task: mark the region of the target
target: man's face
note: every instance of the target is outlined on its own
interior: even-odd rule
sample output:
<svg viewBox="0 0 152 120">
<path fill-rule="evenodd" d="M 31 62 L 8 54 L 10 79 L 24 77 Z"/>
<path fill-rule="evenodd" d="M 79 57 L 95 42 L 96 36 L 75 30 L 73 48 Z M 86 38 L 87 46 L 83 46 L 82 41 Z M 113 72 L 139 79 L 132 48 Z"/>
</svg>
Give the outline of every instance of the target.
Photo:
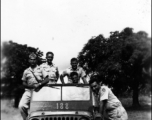
<svg viewBox="0 0 152 120">
<path fill-rule="evenodd" d="M 94 82 L 90 85 L 93 92 L 98 93 L 99 92 L 100 86 L 97 82 Z"/>
<path fill-rule="evenodd" d="M 35 66 L 37 61 L 36 60 L 35 58 L 31 58 L 30 57 L 29 62 L 31 66 Z"/>
<path fill-rule="evenodd" d="M 77 64 L 79 63 L 75 60 L 76 61 L 71 61 L 71 63 L 72 69 L 76 70 L 77 68 Z"/>
<path fill-rule="evenodd" d="M 78 75 L 73 75 L 75 76 L 72 76 L 73 83 L 78 83 L 79 77 L 78 79 Z"/>
<path fill-rule="evenodd" d="M 52 54 L 48 54 L 46 57 L 48 63 L 52 63 L 53 57 L 53 55 Z"/>
</svg>

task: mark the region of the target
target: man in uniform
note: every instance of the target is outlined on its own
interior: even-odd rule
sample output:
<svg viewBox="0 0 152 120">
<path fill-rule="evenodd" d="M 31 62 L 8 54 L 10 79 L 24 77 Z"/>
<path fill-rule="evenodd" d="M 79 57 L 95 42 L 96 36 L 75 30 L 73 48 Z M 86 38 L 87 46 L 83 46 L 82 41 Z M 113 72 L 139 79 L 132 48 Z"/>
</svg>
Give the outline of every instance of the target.
<svg viewBox="0 0 152 120">
<path fill-rule="evenodd" d="M 51 52 L 47 52 L 46 54 L 46 58 L 47 62 L 42 64 L 40 67 L 42 67 L 45 72 L 47 73 L 48 77 L 50 80 L 48 84 L 56 84 L 58 80 L 59 76 L 59 74 L 58 67 L 54 66 L 56 65 L 52 63 L 54 56 L 55 55 Z"/>
<path fill-rule="evenodd" d="M 46 73 L 38 66 L 37 65 L 37 58 L 36 54 L 33 53 L 29 55 L 29 59 L 30 67 L 25 70 L 23 74 L 22 80 L 23 82 L 23 86 L 25 87 L 25 91 L 20 101 L 19 106 L 20 111 L 23 118 L 23 120 L 27 120 L 26 119 L 28 115 L 28 110 L 30 102 L 32 90 L 35 90 L 36 91 L 49 82 L 49 78 L 48 80 Z"/>
<path fill-rule="evenodd" d="M 73 84 L 78 84 L 79 79 L 78 74 L 77 72 L 71 72 L 70 75 L 71 79 Z"/>
<path fill-rule="evenodd" d="M 96 75 L 97 76 L 92 76 L 89 82 L 89 84 L 97 101 L 96 102 L 98 103 L 99 107 L 99 113 L 101 113 L 101 114 L 104 118 L 104 120 L 128 120 L 128 116 L 124 108 L 121 103 L 118 99 L 113 93 L 110 88 L 109 88 L 101 83 L 101 87 L 100 85 L 98 76 Z"/>
<path fill-rule="evenodd" d="M 65 85 L 64 78 L 66 75 L 68 78 L 68 83 L 72 83 L 72 81 L 70 75 L 71 72 L 77 72 L 78 73 L 78 77 L 79 77 L 78 83 L 80 83 L 80 78 L 83 80 L 84 84 L 87 84 L 86 78 L 86 74 L 84 70 L 82 69 L 84 68 L 78 67 L 78 60 L 76 58 L 72 58 L 71 61 L 71 67 L 67 69 L 64 71 L 63 72 L 60 76 L 60 79 L 63 85 L 64 83 Z"/>
</svg>

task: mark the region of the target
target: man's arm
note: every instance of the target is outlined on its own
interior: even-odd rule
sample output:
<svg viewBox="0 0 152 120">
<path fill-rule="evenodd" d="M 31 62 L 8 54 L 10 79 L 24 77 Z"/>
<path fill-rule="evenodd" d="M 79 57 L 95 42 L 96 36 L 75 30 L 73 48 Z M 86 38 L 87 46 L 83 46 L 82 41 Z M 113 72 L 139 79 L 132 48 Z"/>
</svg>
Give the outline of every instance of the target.
<svg viewBox="0 0 152 120">
<path fill-rule="evenodd" d="M 39 83 L 39 87 L 43 87 L 45 85 L 49 82 L 49 79 L 47 75 L 41 83 Z"/>
<path fill-rule="evenodd" d="M 107 100 L 102 100 L 104 101 L 100 101 L 99 114 L 100 112 L 103 116 L 104 112 L 104 111 Z"/>
<path fill-rule="evenodd" d="M 49 82 L 48 76 L 47 75 L 41 83 L 38 83 L 38 85 L 35 89 L 36 93 L 37 92 L 45 85 Z"/>
<path fill-rule="evenodd" d="M 64 77 L 61 73 L 60 77 L 60 81 L 61 79 L 62 84 L 65 84 L 64 79 Z"/>
<path fill-rule="evenodd" d="M 43 81 L 39 82 L 39 87 L 43 87 L 45 85 L 49 82 L 49 77 L 46 71 L 42 68 L 40 69 L 42 70 L 41 73 L 42 71 Z"/>
<path fill-rule="evenodd" d="M 56 70 L 56 79 L 57 77 L 56 83 L 58 81 L 59 77 L 59 73 L 58 68 L 56 68 L 57 72 Z"/>
<path fill-rule="evenodd" d="M 86 74 L 83 68 L 81 68 L 81 77 L 83 81 L 84 84 L 88 84 L 86 80 Z"/>
<path fill-rule="evenodd" d="M 60 76 L 61 83 L 64 84 L 65 84 L 64 79 L 65 76 L 67 76 L 67 70 L 63 71 L 63 72 Z"/>
<path fill-rule="evenodd" d="M 37 84 L 29 85 L 25 82 L 27 81 L 23 81 L 23 86 L 28 89 L 34 89 L 38 87 L 40 85 Z"/>
<path fill-rule="evenodd" d="M 49 81 L 48 77 L 46 77 L 41 83 L 37 83 L 32 85 L 28 85 L 25 80 L 24 82 L 23 80 L 23 86 L 28 89 L 36 89 L 42 87 L 48 83 Z"/>
<path fill-rule="evenodd" d="M 88 84 L 86 80 L 86 76 L 82 77 L 82 79 L 84 84 Z"/>
</svg>

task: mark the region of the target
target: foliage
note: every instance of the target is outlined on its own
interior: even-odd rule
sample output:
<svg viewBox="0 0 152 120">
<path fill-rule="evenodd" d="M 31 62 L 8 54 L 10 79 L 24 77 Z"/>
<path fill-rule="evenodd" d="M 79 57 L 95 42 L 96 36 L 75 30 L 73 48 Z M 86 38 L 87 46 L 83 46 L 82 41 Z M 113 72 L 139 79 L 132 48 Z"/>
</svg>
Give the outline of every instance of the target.
<svg viewBox="0 0 152 120">
<path fill-rule="evenodd" d="M 131 28 L 126 28 L 120 32 L 119 31 L 111 32 L 110 31 L 111 34 L 109 38 L 105 38 L 101 35 L 98 36 L 90 39 L 79 54 L 78 57 L 80 64 L 86 71 L 88 75 L 91 74 L 99 74 L 101 78 L 100 80 L 105 83 L 114 88 L 116 94 L 122 93 L 123 92 L 132 90 L 138 92 L 133 95 L 137 95 L 137 96 L 133 99 L 138 98 L 138 94 L 139 89 L 143 87 L 146 82 L 146 77 L 145 79 L 143 69 L 144 67 L 146 71 L 150 69 L 151 49 L 151 40 L 148 36 L 146 32 L 141 31 L 137 33 L 133 33 L 133 29 Z"/>
<path fill-rule="evenodd" d="M 7 95 L 15 96 L 18 95 L 22 94 L 21 90 L 22 91 L 23 91 L 22 82 L 21 80 L 22 76 L 24 70 L 29 67 L 28 58 L 29 54 L 32 52 L 36 53 L 38 57 L 38 61 L 39 65 L 41 62 L 41 58 L 43 54 L 38 48 L 28 47 L 27 45 L 23 45 L 10 41 L 8 42 L 4 42 L 2 46 L 2 59 L 5 59 L 5 61 L 2 66 L 2 68 L 4 75 L 2 79 L 2 85 L 3 83 L 2 92 L 3 92 L 2 96 Z"/>
</svg>

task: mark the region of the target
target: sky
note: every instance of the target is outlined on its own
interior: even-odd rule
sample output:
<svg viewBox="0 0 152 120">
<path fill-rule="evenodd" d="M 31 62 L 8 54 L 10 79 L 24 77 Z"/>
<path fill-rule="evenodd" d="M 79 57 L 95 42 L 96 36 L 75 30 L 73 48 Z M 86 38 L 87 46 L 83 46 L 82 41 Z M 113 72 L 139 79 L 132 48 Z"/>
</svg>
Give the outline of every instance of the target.
<svg viewBox="0 0 152 120">
<path fill-rule="evenodd" d="M 55 54 L 53 62 L 59 67 L 60 72 L 70 66 L 70 60 L 72 57 L 76 57 L 83 47 L 91 37 L 101 34 L 108 38 L 110 32 L 115 30 L 122 31 L 126 27 L 130 27 L 134 29 L 134 32 L 142 31 L 146 31 L 151 38 L 151 0 L 1 0 L 1 41 L 7 41 L 11 40 L 20 44 L 26 44 L 32 47 L 38 48 L 43 52 L 45 57 L 46 52 L 51 51 Z"/>
</svg>

